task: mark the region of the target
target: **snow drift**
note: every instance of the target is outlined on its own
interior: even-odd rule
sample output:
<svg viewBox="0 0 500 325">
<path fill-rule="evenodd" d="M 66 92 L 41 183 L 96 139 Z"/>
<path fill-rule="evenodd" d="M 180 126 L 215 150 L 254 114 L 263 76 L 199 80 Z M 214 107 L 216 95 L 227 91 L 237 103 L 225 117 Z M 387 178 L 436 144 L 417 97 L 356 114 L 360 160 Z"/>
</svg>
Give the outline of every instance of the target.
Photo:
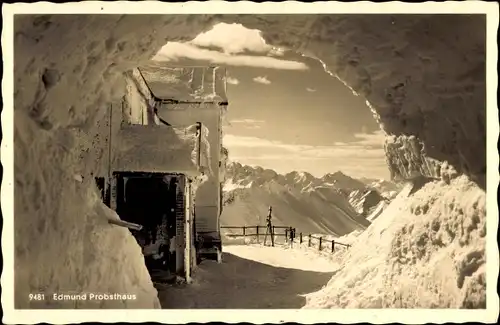
<svg viewBox="0 0 500 325">
<path fill-rule="evenodd" d="M 17 15 L 14 20 L 14 134 L 15 281 L 16 307 L 28 307 L 27 292 L 39 292 L 47 287 L 63 290 L 92 290 L 105 289 L 130 292 L 142 289 L 141 305 L 156 307 L 155 291 L 147 277 L 139 246 L 131 244 L 134 239 L 123 230 L 102 223 L 108 210 L 91 204 L 85 194 L 92 183 L 92 175 L 102 163 L 105 143 L 100 125 L 109 103 L 121 99 L 127 85 L 123 72 L 146 63 L 166 41 L 188 41 L 217 21 L 238 22 L 250 28 L 260 28 L 267 42 L 321 59 L 326 69 L 368 100 L 377 120 L 396 146 L 387 148 L 389 166 L 395 177 L 419 174 L 434 176 L 435 167 L 429 168 L 427 156 L 437 165 L 447 160 L 461 174 L 468 174 L 484 188 L 486 167 L 485 98 L 485 15 L 278 15 L 261 16 L 249 15 L 83 15 Z M 382 283 L 369 280 L 384 264 L 389 253 L 384 251 L 379 260 L 349 275 L 351 281 L 328 296 L 322 306 L 353 304 L 361 299 L 343 299 L 355 293 L 374 297 L 373 292 L 382 288 Z M 438 264 L 425 268 L 402 266 L 402 275 L 412 270 L 421 291 L 435 298 L 434 289 L 423 280 L 431 271 L 443 269 Z M 479 220 L 476 226 L 486 223 L 485 214 L 476 214 L 482 205 L 462 210 L 463 214 L 451 210 L 449 224 L 465 224 L 466 220 Z M 481 292 L 485 286 L 478 275 L 466 278 L 462 288 L 457 290 L 451 305 L 470 304 L 460 298 L 466 290 Z M 462 247 L 463 252 L 485 251 L 477 235 Z M 442 203 L 451 200 L 446 186 L 434 188 Z M 346 291 L 357 282 L 357 276 L 367 284 L 365 290 Z M 428 257 L 446 263 L 453 263 L 439 255 L 447 248 L 440 248 Z M 404 134 L 415 134 L 417 146 L 400 145 L 410 140 Z M 370 250 L 386 250 L 390 247 L 375 240 Z M 354 262 L 365 260 L 359 250 L 351 250 Z M 84 183 L 75 183 L 73 175 L 83 175 Z M 395 273 L 391 283 L 400 283 L 404 279 Z M 115 303 L 107 301 L 100 307 L 115 307 Z M 457 265 L 457 270 L 467 269 L 466 257 L 463 266 Z M 467 201 L 464 196 L 454 207 L 462 205 Z M 438 205 L 429 205 L 429 211 L 439 210 Z M 450 250 L 457 249 L 458 241 L 456 237 Z M 378 236 L 371 231 L 362 237 Z M 403 218 L 409 224 L 419 220 Z M 4 14 L 14 7 L 5 5 Z M 410 302 L 406 294 L 401 301 Z M 395 300 L 391 294 L 385 301 Z M 356 270 L 358 265 L 349 263 Z"/>
<path fill-rule="evenodd" d="M 486 228 L 485 193 L 466 177 L 462 176 L 452 180 L 449 185 L 441 181 L 429 182 L 412 194 L 413 185 L 409 183 L 383 213 L 372 224 L 367 230 L 357 236 L 349 250 L 341 250 L 335 257 L 343 264 L 324 288 L 308 296 L 308 302 L 305 308 L 486 308 L 485 259 Z"/>
<path fill-rule="evenodd" d="M 16 247 L 16 279 L 24 279 L 15 283 L 16 292 L 31 292 L 35 288 L 45 295 L 45 300 L 27 302 L 25 295 L 15 294 L 15 305 L 20 308 L 160 308 L 159 302 L 149 274 L 144 265 L 144 260 L 140 247 L 127 229 L 108 224 L 108 219 L 118 219 L 117 215 L 102 203 L 93 179 L 83 179 L 83 183 L 76 178 L 58 178 L 66 183 L 66 190 L 57 193 L 41 184 L 33 188 L 40 192 L 33 192 L 36 207 L 42 204 L 53 195 L 57 194 L 60 201 L 69 203 L 53 214 L 53 219 L 46 218 L 36 223 L 29 219 L 15 221 L 16 236 L 23 235 L 23 240 Z M 135 295 L 133 299 L 117 300 L 112 299 L 102 300 L 53 300 L 52 294 L 81 294 L 83 293 Z M 23 212 L 36 216 L 38 212 L 26 204 L 28 210 Z M 35 273 L 32 265 L 38 265 Z"/>
</svg>

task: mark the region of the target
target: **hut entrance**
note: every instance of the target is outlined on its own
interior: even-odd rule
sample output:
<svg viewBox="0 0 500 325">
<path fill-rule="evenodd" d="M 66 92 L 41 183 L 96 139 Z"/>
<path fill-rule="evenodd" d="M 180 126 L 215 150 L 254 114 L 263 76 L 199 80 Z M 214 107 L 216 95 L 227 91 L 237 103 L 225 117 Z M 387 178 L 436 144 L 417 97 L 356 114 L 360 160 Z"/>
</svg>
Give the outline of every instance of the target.
<svg viewBox="0 0 500 325">
<path fill-rule="evenodd" d="M 184 190 L 182 185 L 184 176 L 175 174 L 126 172 L 115 173 L 115 193 L 116 211 L 122 220 L 144 226 L 140 231 L 130 230 L 143 250 L 146 265 L 154 281 L 163 282 L 173 281 L 176 275 L 182 268 L 183 259 L 179 254 L 179 244 L 182 239 L 184 232 L 183 226 L 185 213 L 183 204 Z"/>
</svg>

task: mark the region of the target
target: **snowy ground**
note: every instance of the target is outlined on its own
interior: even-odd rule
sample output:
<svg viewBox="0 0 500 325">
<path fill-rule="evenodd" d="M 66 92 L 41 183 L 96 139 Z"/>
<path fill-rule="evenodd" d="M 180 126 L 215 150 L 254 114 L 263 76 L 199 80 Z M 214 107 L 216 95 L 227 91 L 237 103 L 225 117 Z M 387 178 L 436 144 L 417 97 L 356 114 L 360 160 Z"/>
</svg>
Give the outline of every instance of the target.
<svg viewBox="0 0 500 325">
<path fill-rule="evenodd" d="M 219 264 L 213 261 L 202 261 L 194 276 L 194 283 L 181 287 L 169 286 L 159 290 L 159 297 L 163 308 L 223 308 L 242 309 L 265 308 L 300 308 L 304 306 L 306 301 L 304 295 L 321 289 L 329 280 L 339 267 L 329 259 L 318 255 L 313 252 L 308 253 L 283 247 L 268 247 L 260 245 L 250 245 L 246 246 L 233 245 L 224 247 L 223 263 Z"/>
</svg>

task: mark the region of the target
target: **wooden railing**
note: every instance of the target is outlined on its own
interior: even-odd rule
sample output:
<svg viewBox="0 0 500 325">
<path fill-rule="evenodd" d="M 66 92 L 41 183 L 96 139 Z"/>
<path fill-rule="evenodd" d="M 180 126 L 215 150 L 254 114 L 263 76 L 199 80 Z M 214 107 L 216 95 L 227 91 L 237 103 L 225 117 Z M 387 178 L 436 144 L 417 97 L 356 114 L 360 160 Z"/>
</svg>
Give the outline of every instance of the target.
<svg viewBox="0 0 500 325">
<path fill-rule="evenodd" d="M 335 246 L 338 245 L 348 248 L 352 245 L 338 242 L 334 240 L 335 239 L 331 240 L 326 239 L 322 236 L 317 237 L 310 234 L 306 237 L 308 237 L 308 247 L 310 247 L 314 246 L 313 239 L 317 241 L 318 245 L 318 249 L 320 252 L 324 248 L 329 246 L 329 249 L 330 247 L 332 254 L 335 250 Z M 301 232 L 299 235 L 299 242 L 303 244 L 303 237 Z"/>
<path fill-rule="evenodd" d="M 285 237 L 285 241 L 287 236 L 287 230 L 291 227 L 285 226 L 272 226 L 272 233 L 267 230 L 267 226 L 255 225 L 257 226 L 221 226 L 220 229 L 241 229 L 241 233 L 234 233 L 224 234 L 224 236 L 231 237 L 255 237 L 258 243 L 261 236 L 265 237 L 267 231 L 267 235 L 271 240 L 271 236 L 275 237 L 272 240 L 273 242 L 276 237 Z"/>
<path fill-rule="evenodd" d="M 327 239 L 325 236 L 316 236 L 309 234 L 306 236 L 301 232 L 297 235 L 295 228 L 288 226 L 272 226 L 272 232 L 268 232 L 267 226 L 221 226 L 220 229 L 241 229 L 241 232 L 235 233 L 223 234 L 227 237 L 255 237 L 258 243 L 261 236 L 266 236 L 266 232 L 268 237 L 275 236 L 270 242 L 274 242 L 274 238 L 279 237 L 285 237 L 285 242 L 292 244 L 298 240 L 298 243 L 303 244 L 307 238 L 308 247 L 314 247 L 317 242 L 318 251 L 321 251 L 328 246 L 332 253 L 335 252 L 335 247 L 338 245 L 348 248 L 352 245 Z"/>
</svg>

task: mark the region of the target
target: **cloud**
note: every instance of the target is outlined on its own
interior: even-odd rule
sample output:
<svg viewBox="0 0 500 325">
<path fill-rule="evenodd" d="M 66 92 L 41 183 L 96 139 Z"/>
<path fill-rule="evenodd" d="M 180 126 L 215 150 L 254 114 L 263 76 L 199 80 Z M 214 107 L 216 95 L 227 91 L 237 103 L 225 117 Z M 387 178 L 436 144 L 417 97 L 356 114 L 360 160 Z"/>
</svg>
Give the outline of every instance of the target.
<svg viewBox="0 0 500 325">
<path fill-rule="evenodd" d="M 382 130 L 379 130 L 372 133 L 360 133 L 354 134 L 354 137 L 361 140 L 359 140 L 354 143 L 368 147 L 383 147 L 385 140 L 386 135 L 385 134 Z"/>
<path fill-rule="evenodd" d="M 237 85 L 239 84 L 239 80 L 235 78 L 231 77 L 226 77 L 226 82 L 229 84 L 233 85 Z"/>
<path fill-rule="evenodd" d="M 316 89 L 310 88 L 309 87 L 305 89 L 309 92 L 316 92 Z"/>
<path fill-rule="evenodd" d="M 237 119 L 235 120 L 230 120 L 229 122 L 229 126 L 232 127 L 234 126 L 241 127 L 248 129 L 260 129 L 265 122 L 266 121 L 261 120 L 249 119 Z"/>
<path fill-rule="evenodd" d="M 201 47 L 214 47 L 218 48 L 227 54 L 236 54 L 246 52 L 246 51 L 258 53 L 275 53 L 276 51 L 273 46 L 267 44 L 263 38 L 260 30 L 247 28 L 240 24 L 235 23 L 231 24 L 224 23 L 220 23 L 213 26 L 213 28 L 206 32 L 201 33 L 193 39 L 190 43 Z"/>
<path fill-rule="evenodd" d="M 256 83 L 267 84 L 265 85 L 271 84 L 271 81 L 266 78 L 268 77 L 264 76 L 260 76 L 253 78 L 253 82 L 254 80 Z"/>
<path fill-rule="evenodd" d="M 189 43 L 169 42 L 163 46 L 153 58 L 154 61 L 172 61 L 174 62 L 184 58 L 195 60 L 209 61 L 210 63 L 215 64 L 235 66 L 242 66 L 288 70 L 308 70 L 308 66 L 302 62 L 287 60 L 283 60 L 271 57 L 263 56 L 239 55 L 234 55 L 217 51 L 201 48 Z"/>
<path fill-rule="evenodd" d="M 224 146 L 228 148 L 231 153 L 231 159 L 246 164 L 255 164 L 278 171 L 288 172 L 292 170 L 305 170 L 315 174 L 321 174 L 341 170 L 349 174 L 361 176 L 376 176 L 382 178 L 388 178 L 388 170 L 385 160 L 385 153 L 383 148 L 384 140 L 382 131 L 369 134 L 359 134 L 355 135 L 358 140 L 350 143 L 336 142 L 329 146 L 300 145 L 275 141 L 257 137 L 241 136 L 226 134 L 223 140 Z"/>
<path fill-rule="evenodd" d="M 362 140 L 350 143 L 339 143 L 329 146 L 321 146 L 305 145 L 289 144 L 278 141 L 274 141 L 256 137 L 240 136 L 225 134 L 223 141 L 227 147 L 251 149 L 261 149 L 264 151 L 270 149 L 274 155 L 279 154 L 279 156 L 288 155 L 312 158 L 350 158 L 361 157 L 365 158 L 374 157 L 379 157 L 384 155 L 383 142 L 374 142 L 375 137 L 367 139 L 363 138 Z"/>
<path fill-rule="evenodd" d="M 251 124 L 260 123 L 265 123 L 266 122 L 262 120 L 248 119 L 236 119 L 229 122 L 234 123 L 253 123 Z"/>
<path fill-rule="evenodd" d="M 335 142 L 334 145 L 341 147 L 347 147 L 355 145 L 367 148 L 383 148 L 385 141 L 385 133 L 381 130 L 370 133 L 357 133 L 353 135 L 357 140 L 353 142 Z"/>
</svg>

